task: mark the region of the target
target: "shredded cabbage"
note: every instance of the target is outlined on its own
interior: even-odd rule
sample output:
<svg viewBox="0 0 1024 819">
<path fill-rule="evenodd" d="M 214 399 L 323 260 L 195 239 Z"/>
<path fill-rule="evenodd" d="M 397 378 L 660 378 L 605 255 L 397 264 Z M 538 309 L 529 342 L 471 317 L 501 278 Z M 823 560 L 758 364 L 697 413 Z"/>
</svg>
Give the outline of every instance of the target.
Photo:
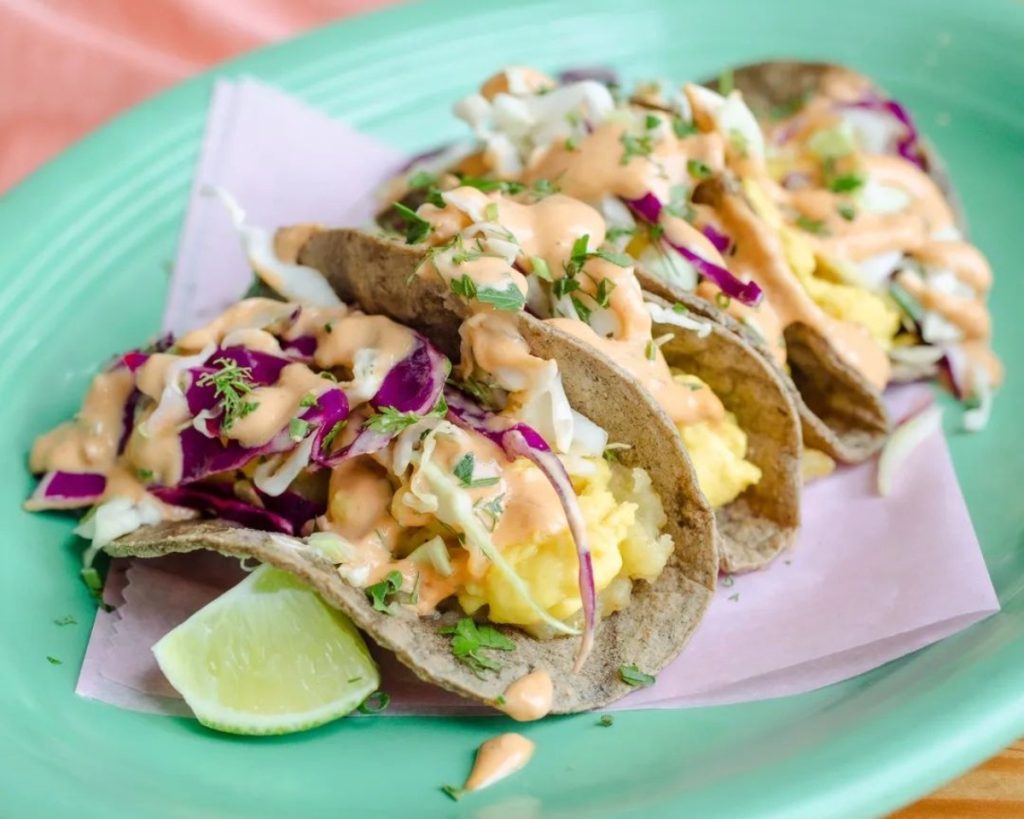
<svg viewBox="0 0 1024 819">
<path fill-rule="evenodd" d="M 90 540 L 91 544 L 83 555 L 83 568 L 90 568 L 97 553 L 114 540 L 143 526 L 157 524 L 163 519 L 159 504 L 150 497 L 143 497 L 137 501 L 123 496 L 117 496 L 96 506 L 74 529 L 74 533 L 85 539 Z"/>
<path fill-rule="evenodd" d="M 711 331 L 711 325 L 708 321 L 695 319 L 688 313 L 681 313 L 669 308 L 649 302 L 644 302 L 653 322 L 661 324 L 668 324 L 692 331 L 702 338 L 707 336 Z"/>
</svg>

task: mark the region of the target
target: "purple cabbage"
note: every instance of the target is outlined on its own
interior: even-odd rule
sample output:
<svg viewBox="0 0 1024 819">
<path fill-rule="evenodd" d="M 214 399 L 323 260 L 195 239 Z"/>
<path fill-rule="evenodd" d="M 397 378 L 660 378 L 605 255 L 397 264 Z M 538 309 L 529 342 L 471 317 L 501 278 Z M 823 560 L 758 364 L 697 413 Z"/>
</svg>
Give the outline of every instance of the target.
<svg viewBox="0 0 1024 819">
<path fill-rule="evenodd" d="M 307 523 L 325 513 L 327 504 L 313 501 L 296 492 L 288 490 L 277 496 L 271 496 L 256 489 L 257 494 L 267 510 L 276 515 L 289 521 L 295 533 L 302 534 Z"/>
<path fill-rule="evenodd" d="M 187 487 L 151 487 L 150 492 L 160 500 L 171 505 L 193 509 L 209 516 L 238 523 L 249 528 L 295 535 L 296 531 L 292 521 L 284 516 L 259 507 L 219 491 L 213 487 L 196 485 Z"/>
<path fill-rule="evenodd" d="M 900 156 L 916 165 L 922 170 L 927 172 L 928 168 L 925 154 L 920 143 L 920 136 L 917 128 L 911 116 L 903 105 L 892 99 L 888 99 L 872 94 L 859 101 L 852 103 L 845 103 L 840 107 L 848 107 L 859 108 L 888 114 L 898 121 L 903 127 L 905 133 L 897 141 L 897 151 Z"/>
<path fill-rule="evenodd" d="M 753 306 L 759 303 L 763 296 L 763 292 L 756 282 L 743 282 L 725 268 L 715 264 L 695 253 L 684 246 L 676 244 L 663 235 L 661 239 L 692 265 L 699 274 L 715 283 L 724 294 L 745 304 Z M 639 199 L 626 200 L 626 204 L 639 217 L 650 224 L 657 224 L 662 210 L 662 204 L 654 194 L 648 193 Z"/>
<path fill-rule="evenodd" d="M 317 348 L 317 340 L 315 336 L 309 335 L 305 335 L 290 339 L 281 339 L 282 350 L 292 358 L 304 361 L 312 361 Z"/>
<path fill-rule="evenodd" d="M 188 484 L 222 472 L 239 469 L 257 457 L 282 453 L 292 449 L 296 443 L 291 437 L 288 428 L 282 430 L 264 446 L 248 448 L 231 439 L 222 442 L 219 437 L 210 437 L 190 426 L 178 433 L 183 455 L 183 464 L 181 484 Z M 319 395 L 316 405 L 307 408 L 299 417 L 304 421 L 317 426 L 314 432 L 313 459 L 316 463 L 326 464 L 328 460 L 324 439 L 335 425 L 348 417 L 349 409 L 347 398 L 341 389 L 333 388 Z"/>
<path fill-rule="evenodd" d="M 58 470 L 47 472 L 40 480 L 26 507 L 32 510 L 67 509 L 90 506 L 99 501 L 106 488 L 107 478 L 101 473 L 77 473 Z"/>
<path fill-rule="evenodd" d="M 441 397 L 450 367 L 448 360 L 421 336 L 416 335 L 416 346 L 409 356 L 396 364 L 388 373 L 370 403 L 377 410 L 388 407 L 403 413 L 428 414 L 436 407 Z M 380 432 L 364 427 L 347 447 L 320 461 L 324 466 L 331 467 L 348 458 L 363 454 L 371 454 L 384 448 L 393 439 L 393 434 Z"/>
<path fill-rule="evenodd" d="M 205 366 L 189 369 L 190 384 L 185 394 L 190 413 L 194 416 L 201 412 L 214 410 L 218 404 L 215 387 L 212 383 L 199 384 L 204 375 L 217 373 L 220 369 L 212 363 L 224 359 L 234 362 L 237 366 L 250 369 L 249 379 L 255 387 L 266 386 L 276 383 L 282 370 L 292 362 L 285 358 L 239 346 L 233 346 L 215 350 L 208 358 Z"/>
<path fill-rule="evenodd" d="M 719 231 L 712 224 L 705 224 L 701 229 L 702 234 L 708 239 L 718 252 L 723 254 L 727 252 L 732 243 L 731 237 Z"/>
</svg>

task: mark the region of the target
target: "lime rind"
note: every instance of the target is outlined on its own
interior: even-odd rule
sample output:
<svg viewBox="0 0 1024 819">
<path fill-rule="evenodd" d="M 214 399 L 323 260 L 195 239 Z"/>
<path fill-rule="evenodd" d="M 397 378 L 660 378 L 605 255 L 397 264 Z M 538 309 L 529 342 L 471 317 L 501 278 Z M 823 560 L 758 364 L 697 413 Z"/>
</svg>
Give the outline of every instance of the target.
<svg viewBox="0 0 1024 819">
<path fill-rule="evenodd" d="M 152 648 L 158 664 L 170 683 L 184 698 L 202 724 L 219 731 L 249 735 L 272 735 L 308 730 L 348 714 L 380 686 L 379 672 L 359 632 L 345 615 L 331 607 L 296 577 L 263 564 L 242 581 L 167 634 Z"/>
</svg>

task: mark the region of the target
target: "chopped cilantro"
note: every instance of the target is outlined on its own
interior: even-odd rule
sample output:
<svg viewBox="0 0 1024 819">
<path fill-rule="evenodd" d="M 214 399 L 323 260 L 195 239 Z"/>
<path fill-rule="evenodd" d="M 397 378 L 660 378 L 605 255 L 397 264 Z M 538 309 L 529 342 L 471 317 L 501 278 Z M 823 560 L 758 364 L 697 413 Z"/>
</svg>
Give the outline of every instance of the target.
<svg viewBox="0 0 1024 819">
<path fill-rule="evenodd" d="M 496 698 L 495 702 L 497 705 L 502 706 L 506 704 L 506 699 L 504 695 L 500 695 Z"/>
<path fill-rule="evenodd" d="M 588 324 L 593 311 L 587 305 L 583 303 L 581 299 L 575 296 L 571 296 L 570 298 L 574 308 L 580 320 Z"/>
<path fill-rule="evenodd" d="M 531 257 L 532 272 L 539 278 L 549 282 L 552 282 L 552 275 L 549 267 L 546 261 L 541 257 L 536 257 Z"/>
<path fill-rule="evenodd" d="M 441 785 L 441 790 L 453 800 L 458 801 L 467 792 L 465 788 L 449 785 Z"/>
<path fill-rule="evenodd" d="M 615 227 L 608 229 L 606 237 L 609 242 L 612 242 L 620 238 L 627 236 L 633 237 L 636 231 L 635 228 Z"/>
<path fill-rule="evenodd" d="M 526 188 L 522 183 L 511 181 L 489 179 L 464 175 L 460 175 L 459 178 L 460 185 L 473 187 L 485 193 L 497 191 L 509 195 L 514 195 L 523 192 Z"/>
<path fill-rule="evenodd" d="M 673 131 L 677 138 L 683 139 L 694 134 L 698 133 L 698 129 L 694 123 L 686 121 L 677 116 L 673 118 Z"/>
<path fill-rule="evenodd" d="M 728 599 L 733 602 L 738 602 L 740 596 L 738 592 L 729 596 Z"/>
<path fill-rule="evenodd" d="M 621 165 L 628 165 L 631 160 L 635 157 L 639 157 L 644 158 L 649 157 L 653 150 L 653 142 L 649 133 L 642 136 L 636 136 L 628 133 L 624 133 L 619 137 L 624 149 L 620 162 Z"/>
<path fill-rule="evenodd" d="M 659 127 L 661 120 L 656 114 L 648 113 L 645 117 L 644 123 L 645 129 L 649 130 Z"/>
<path fill-rule="evenodd" d="M 431 186 L 428 190 L 426 196 L 426 201 L 431 204 L 440 209 L 444 208 L 446 204 L 441 192 L 437 187 Z"/>
<path fill-rule="evenodd" d="M 75 617 L 71 615 L 67 615 L 60 618 L 53 619 L 54 624 L 60 626 L 73 625 L 78 623 Z"/>
<path fill-rule="evenodd" d="M 567 151 L 574 151 L 578 149 L 578 138 L 574 136 L 567 138 L 564 142 L 564 146 Z"/>
<path fill-rule="evenodd" d="M 589 234 L 584 234 L 575 239 L 570 254 L 571 261 L 579 265 L 588 257 Z"/>
<path fill-rule="evenodd" d="M 657 346 L 653 340 L 648 341 L 645 347 L 645 354 L 646 358 L 650 361 L 654 361 L 656 358 Z"/>
<path fill-rule="evenodd" d="M 711 174 L 711 169 L 707 164 L 700 160 L 692 159 L 687 160 L 687 169 L 689 174 L 694 177 L 700 179 L 708 178 Z"/>
<path fill-rule="evenodd" d="M 333 329 L 333 322 L 326 322 L 324 325 L 324 331 L 329 334 L 332 333 Z"/>
<path fill-rule="evenodd" d="M 498 203 L 492 202 L 485 207 L 484 214 L 485 218 L 489 221 L 497 221 L 499 217 Z"/>
<path fill-rule="evenodd" d="M 510 283 L 506 289 L 500 290 L 490 287 L 479 288 L 477 292 L 477 298 L 481 303 L 490 304 L 499 310 L 512 312 L 522 310 L 525 305 L 525 296 L 514 284 Z"/>
<path fill-rule="evenodd" d="M 153 470 L 148 469 L 144 468 L 140 468 L 136 470 L 137 477 L 140 481 L 147 482 L 153 479 L 154 475 Z"/>
<path fill-rule="evenodd" d="M 335 423 L 323 438 L 321 442 L 321 450 L 325 451 L 329 450 L 338 435 L 347 424 L 347 420 L 343 419 Z"/>
<path fill-rule="evenodd" d="M 490 407 L 494 406 L 493 386 L 484 381 L 470 377 L 461 382 L 452 381 L 458 388 L 476 398 L 478 402 Z"/>
<path fill-rule="evenodd" d="M 568 276 L 555 280 L 552 285 L 552 290 L 556 298 L 560 298 L 579 289 L 581 284 L 574 278 Z"/>
<path fill-rule="evenodd" d="M 847 193 L 855 191 L 865 184 L 866 180 L 863 174 L 858 172 L 852 172 L 835 176 L 828 179 L 827 184 L 829 190 L 836 193 Z"/>
<path fill-rule="evenodd" d="M 498 476 L 476 479 L 472 478 L 475 468 L 475 458 L 472 452 L 467 452 L 462 456 L 453 469 L 453 473 L 460 482 L 463 487 L 470 488 L 479 488 L 492 486 L 497 484 L 501 480 Z"/>
<path fill-rule="evenodd" d="M 394 204 L 394 208 L 406 223 L 406 231 L 405 236 L 407 244 L 417 244 L 423 241 L 431 231 L 432 227 L 429 222 L 421 217 L 409 207 L 399 202 Z"/>
<path fill-rule="evenodd" d="M 489 520 L 487 521 L 489 531 L 494 531 L 504 511 L 504 493 L 484 503 L 479 502 L 473 507 L 480 512 L 488 516 Z"/>
<path fill-rule="evenodd" d="M 402 412 L 390 406 L 379 407 L 376 413 L 370 416 L 364 424 L 364 428 L 377 432 L 390 435 L 395 435 L 419 421 L 422 416 L 414 412 Z"/>
<path fill-rule="evenodd" d="M 428 188 L 436 183 L 437 177 L 425 170 L 420 170 L 411 176 L 408 180 L 408 186 L 413 189 L 417 189 Z"/>
<path fill-rule="evenodd" d="M 677 302 L 672 305 L 673 312 L 680 314 L 684 314 L 690 312 L 688 307 L 681 303 Z"/>
<path fill-rule="evenodd" d="M 628 255 L 603 249 L 599 249 L 587 255 L 596 257 L 620 267 L 628 267 L 634 262 Z"/>
<path fill-rule="evenodd" d="M 456 659 L 468 666 L 478 676 L 483 676 L 486 671 L 497 671 L 502 667 L 501 663 L 483 651 L 510 651 L 515 649 L 516 644 L 491 625 L 479 625 L 469 617 L 463 617 L 454 625 L 441 628 L 437 633 L 451 637 L 451 650 Z"/>
<path fill-rule="evenodd" d="M 244 400 L 244 396 L 251 392 L 255 386 L 251 379 L 251 368 L 239 366 L 234 360 L 220 356 L 214 363 L 220 370 L 202 374 L 196 383 L 199 387 L 211 385 L 214 387 L 215 395 L 223 411 L 221 426 L 222 430 L 229 430 L 236 420 L 246 417 L 258 407 L 258 403 Z"/>
<path fill-rule="evenodd" d="M 52 656 L 47 656 L 46 658 L 48 662 L 52 665 L 62 665 L 62 660 Z"/>
<path fill-rule="evenodd" d="M 654 676 L 641 671 L 634 665 L 622 665 L 619 669 L 619 675 L 621 680 L 628 685 L 635 687 L 647 687 L 654 684 L 655 680 Z"/>
<path fill-rule="evenodd" d="M 799 214 L 795 220 L 795 224 L 801 229 L 805 231 L 816 235 L 825 236 L 829 235 L 829 231 L 822 220 L 813 219 L 803 214 Z"/>
<path fill-rule="evenodd" d="M 455 294 L 467 299 L 471 299 L 476 298 L 477 294 L 476 284 L 466 273 L 461 276 L 462 277 L 450 279 L 450 287 Z"/>
<path fill-rule="evenodd" d="M 305 394 L 299 403 L 299 406 L 305 408 L 318 406 L 318 397 L 316 393 L 311 390 Z"/>
<path fill-rule="evenodd" d="M 605 714 L 601 716 L 596 725 L 603 727 L 609 727 L 613 725 L 614 721 L 613 716 Z"/>
<path fill-rule="evenodd" d="M 846 204 L 838 205 L 837 211 L 842 218 L 847 221 L 853 221 L 856 217 L 856 210 L 852 205 Z"/>
<path fill-rule="evenodd" d="M 610 295 L 617 285 L 613 280 L 606 278 L 600 280 L 597 285 L 595 299 L 598 305 L 603 308 L 608 308 L 610 301 Z"/>
<path fill-rule="evenodd" d="M 391 599 L 400 593 L 403 582 L 403 576 L 398 570 L 391 570 L 383 580 L 365 588 L 365 592 L 370 599 L 374 610 L 388 614 L 394 614 L 394 603 Z"/>
<path fill-rule="evenodd" d="M 532 190 L 538 196 L 543 197 L 557 193 L 560 189 L 548 179 L 538 179 L 533 183 Z"/>
<path fill-rule="evenodd" d="M 735 78 L 733 69 L 729 69 L 720 73 L 718 80 L 718 92 L 723 96 L 727 96 L 735 89 Z"/>
<path fill-rule="evenodd" d="M 731 574 L 727 574 L 723 576 L 719 582 L 722 587 L 728 588 L 733 586 L 735 582 L 735 578 Z"/>
<path fill-rule="evenodd" d="M 717 306 L 723 310 L 727 310 L 731 304 L 731 299 L 728 295 L 721 291 L 715 293 L 714 299 Z"/>
</svg>

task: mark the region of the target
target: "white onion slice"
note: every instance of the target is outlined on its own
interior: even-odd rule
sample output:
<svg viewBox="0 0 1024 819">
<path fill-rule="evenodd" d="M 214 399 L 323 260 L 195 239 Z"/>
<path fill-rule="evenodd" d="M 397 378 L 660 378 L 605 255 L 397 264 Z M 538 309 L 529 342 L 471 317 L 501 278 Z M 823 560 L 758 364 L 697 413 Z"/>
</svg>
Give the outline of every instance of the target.
<svg viewBox="0 0 1024 819">
<path fill-rule="evenodd" d="M 936 431 L 941 431 L 942 409 L 936 405 L 931 405 L 899 425 L 884 446 L 879 459 L 877 473 L 877 491 L 883 497 L 889 495 L 892 489 L 896 472 L 914 450 Z"/>
</svg>

